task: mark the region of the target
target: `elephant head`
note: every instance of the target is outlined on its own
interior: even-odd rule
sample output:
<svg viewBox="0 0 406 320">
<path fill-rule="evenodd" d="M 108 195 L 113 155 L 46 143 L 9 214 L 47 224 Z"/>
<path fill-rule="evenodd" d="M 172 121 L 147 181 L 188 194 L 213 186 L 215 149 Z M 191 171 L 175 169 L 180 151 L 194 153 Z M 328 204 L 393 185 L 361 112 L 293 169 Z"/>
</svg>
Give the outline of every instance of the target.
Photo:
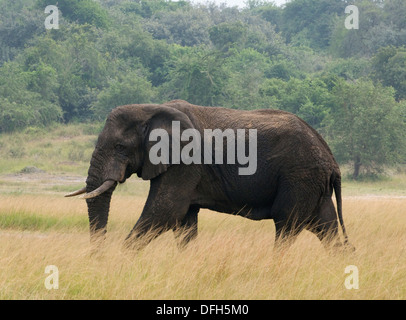
<svg viewBox="0 0 406 320">
<path fill-rule="evenodd" d="M 83 194 L 81 197 L 87 200 L 91 239 L 97 239 L 99 235 L 104 235 L 106 231 L 111 197 L 114 190 L 118 183 L 124 183 L 126 179 L 135 173 L 144 180 L 151 180 L 165 172 L 171 164 L 165 163 L 153 164 L 149 158 L 149 152 L 154 143 L 148 140 L 152 130 L 160 128 L 167 131 L 171 139 L 172 121 L 179 121 L 181 130 L 194 127 L 189 117 L 184 113 L 168 105 L 127 105 L 116 108 L 111 112 L 99 137 L 91 159 L 86 182 L 86 187 L 66 195 L 67 197 Z"/>
</svg>

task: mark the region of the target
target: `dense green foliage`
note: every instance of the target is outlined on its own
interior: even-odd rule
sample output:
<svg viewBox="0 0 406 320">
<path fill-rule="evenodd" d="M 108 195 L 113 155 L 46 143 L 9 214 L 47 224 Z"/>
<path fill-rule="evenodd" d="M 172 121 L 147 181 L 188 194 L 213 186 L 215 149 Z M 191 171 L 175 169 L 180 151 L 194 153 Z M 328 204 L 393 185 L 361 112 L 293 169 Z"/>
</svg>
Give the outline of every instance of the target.
<svg viewBox="0 0 406 320">
<path fill-rule="evenodd" d="M 104 119 L 110 110 L 118 105 L 134 103 L 158 103 L 173 99 L 185 99 L 192 103 L 209 106 L 216 105 L 238 109 L 277 108 L 298 114 L 326 137 L 338 159 L 343 162 L 353 161 L 354 165 L 354 178 L 358 176 L 359 168 L 372 172 L 380 171 L 383 165 L 406 161 L 406 102 L 406 0 L 356 0 L 351 3 L 359 8 L 359 29 L 346 30 L 344 22 L 347 17 L 345 9 L 349 2 L 344 0 L 292 0 L 282 7 L 275 6 L 271 1 L 249 0 L 245 9 L 210 4 L 197 6 L 185 1 L 151 0 L 14 0 L 0 0 L 0 132 L 10 132 L 30 126 L 45 126 L 53 122 L 89 121 Z M 59 29 L 47 30 L 43 24 L 47 15 L 43 10 L 52 3 L 59 8 Z"/>
</svg>

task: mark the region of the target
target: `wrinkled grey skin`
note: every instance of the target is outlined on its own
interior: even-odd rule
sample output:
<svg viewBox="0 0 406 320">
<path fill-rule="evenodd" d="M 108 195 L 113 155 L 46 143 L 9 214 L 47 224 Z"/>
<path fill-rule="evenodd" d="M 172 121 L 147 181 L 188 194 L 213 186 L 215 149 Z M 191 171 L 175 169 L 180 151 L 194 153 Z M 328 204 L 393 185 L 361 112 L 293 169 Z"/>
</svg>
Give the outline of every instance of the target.
<svg viewBox="0 0 406 320">
<path fill-rule="evenodd" d="M 306 229 L 315 233 L 323 243 L 341 245 L 338 233 L 338 221 L 343 229 L 345 245 L 348 241 L 342 218 L 340 170 L 329 148 L 321 136 L 301 119 L 287 112 L 272 110 L 241 111 L 223 108 L 195 106 L 179 99 L 160 105 L 130 105 L 118 107 L 111 112 L 101 133 L 91 159 L 86 188 L 88 194 L 107 180 L 116 182 L 110 189 L 98 196 L 87 200 L 91 239 L 95 239 L 106 232 L 111 197 L 117 183 L 122 183 L 134 173 L 146 180 L 150 180 L 150 191 L 145 205 L 139 219 L 125 241 L 127 247 L 140 248 L 164 231 L 173 230 L 181 246 L 197 236 L 198 209 L 204 208 L 257 220 L 273 218 L 276 228 L 276 245 L 287 239 L 293 240 L 301 230 Z M 222 165 L 214 164 L 166 164 L 153 165 L 149 160 L 149 150 L 155 142 L 149 142 L 149 134 L 153 129 L 164 128 L 170 133 L 172 121 L 180 121 L 181 129 L 194 128 L 200 131 L 203 138 L 203 129 L 257 129 L 258 153 L 257 170 L 255 174 L 246 176 L 238 175 L 239 164 Z M 338 217 L 332 201 L 333 189 L 336 193 Z"/>
</svg>

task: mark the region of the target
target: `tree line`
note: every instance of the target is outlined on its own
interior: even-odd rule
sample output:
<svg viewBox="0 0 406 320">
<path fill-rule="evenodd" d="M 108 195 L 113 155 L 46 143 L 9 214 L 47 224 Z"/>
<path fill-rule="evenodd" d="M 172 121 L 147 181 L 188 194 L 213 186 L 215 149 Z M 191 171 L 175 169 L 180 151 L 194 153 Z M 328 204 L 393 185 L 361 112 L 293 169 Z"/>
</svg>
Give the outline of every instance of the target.
<svg viewBox="0 0 406 320">
<path fill-rule="evenodd" d="M 354 168 L 353 177 L 357 178 L 361 171 L 373 174 L 379 173 L 385 164 L 406 163 L 406 2 L 402 0 L 355 0 L 350 2 L 359 9 L 359 29 L 347 30 L 345 26 L 347 0 L 292 0 L 280 8 L 270 1 L 248 0 L 244 9 L 213 4 L 193 5 L 189 1 L 141 0 L 0 0 L 0 133 L 21 130 L 30 126 L 46 126 L 55 122 L 81 122 L 103 120 L 112 108 L 119 105 L 137 103 L 159 103 L 173 99 L 183 99 L 195 104 L 243 109 L 271 108 L 289 111 L 303 118 L 326 138 L 340 163 L 352 162 Z M 59 29 L 46 30 L 44 8 L 52 3 L 59 8 Z"/>
</svg>

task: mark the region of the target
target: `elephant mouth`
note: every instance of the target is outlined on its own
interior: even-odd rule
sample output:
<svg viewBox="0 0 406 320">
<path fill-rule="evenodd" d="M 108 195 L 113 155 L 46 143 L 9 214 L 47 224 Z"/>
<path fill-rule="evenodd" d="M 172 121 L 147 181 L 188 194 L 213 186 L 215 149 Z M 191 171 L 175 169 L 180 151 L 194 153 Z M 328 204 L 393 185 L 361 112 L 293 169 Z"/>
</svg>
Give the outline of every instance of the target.
<svg viewBox="0 0 406 320">
<path fill-rule="evenodd" d="M 70 197 L 74 196 L 81 195 L 80 198 L 83 199 L 91 199 L 99 196 L 111 188 L 116 186 L 117 182 L 113 180 L 106 180 L 103 184 L 96 189 L 88 193 L 86 191 L 86 187 L 65 195 L 65 197 Z"/>
</svg>

